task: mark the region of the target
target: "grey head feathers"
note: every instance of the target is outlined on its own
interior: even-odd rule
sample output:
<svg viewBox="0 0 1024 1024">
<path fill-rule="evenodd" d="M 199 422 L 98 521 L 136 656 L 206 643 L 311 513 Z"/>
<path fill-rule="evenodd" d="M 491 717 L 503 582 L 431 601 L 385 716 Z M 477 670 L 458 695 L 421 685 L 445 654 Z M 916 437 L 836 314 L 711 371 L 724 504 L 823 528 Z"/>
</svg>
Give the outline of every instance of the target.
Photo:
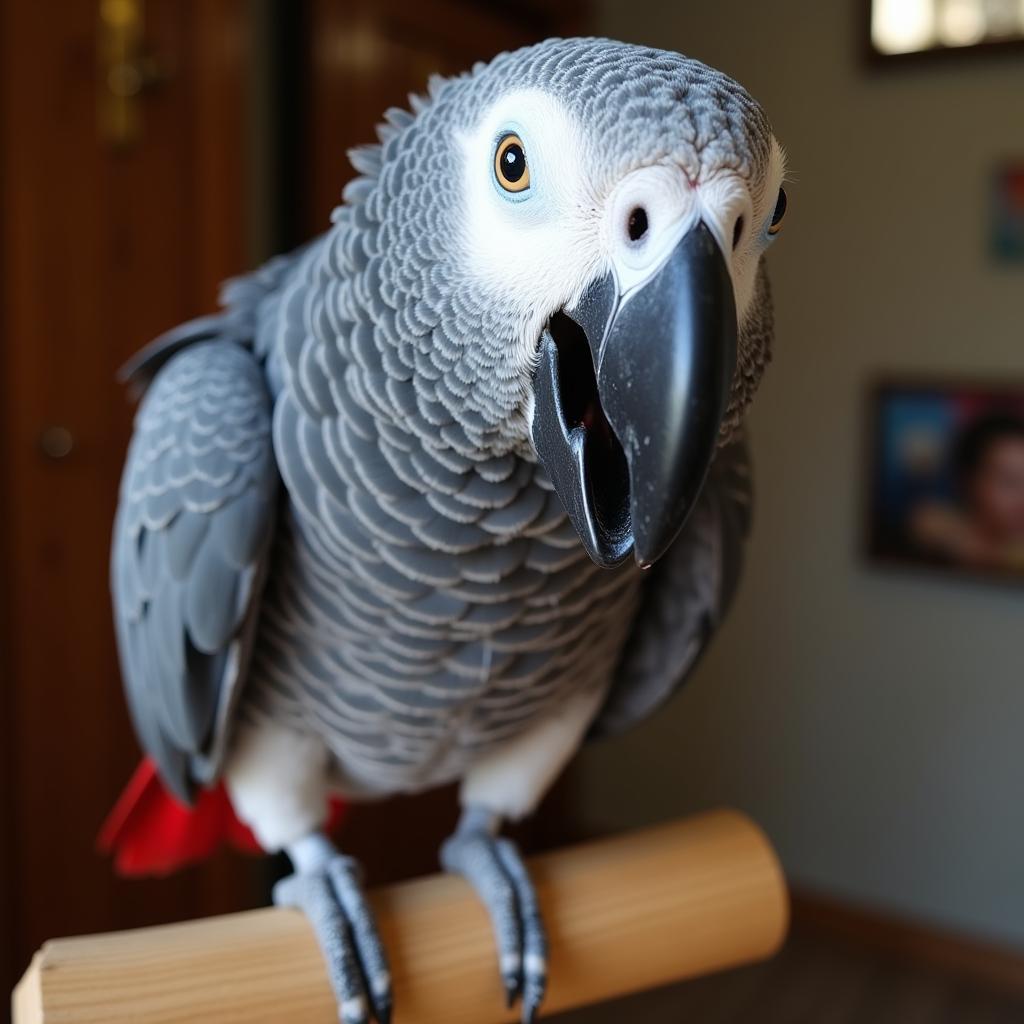
<svg viewBox="0 0 1024 1024">
<path fill-rule="evenodd" d="M 584 184 L 565 204 L 523 213 L 524 238 L 518 245 L 510 232 L 506 254 L 510 264 L 515 250 L 545 241 L 538 223 L 547 219 L 553 233 L 572 236 L 576 252 L 592 249 L 598 262 L 597 243 L 567 212 L 582 204 L 581 216 L 595 223 L 600 209 L 623 177 L 640 166 L 663 164 L 678 168 L 692 184 L 712 182 L 731 172 L 749 187 L 758 218 L 774 206 L 782 155 L 763 109 L 743 87 L 722 73 L 679 54 L 600 39 L 555 39 L 498 57 L 457 78 L 432 80 L 427 97 L 411 97 L 413 111 L 391 110 L 380 130 L 381 144 L 355 149 L 351 157 L 361 176 L 349 185 L 335 219 L 357 230 L 346 235 L 347 270 L 360 270 L 395 311 L 396 335 L 403 339 L 396 357 L 411 365 L 410 372 L 444 380 L 438 400 L 454 415 L 463 415 L 469 402 L 488 443 L 529 455 L 530 375 L 542 325 L 575 295 L 585 268 L 551 267 L 538 258 L 535 276 L 505 274 L 485 264 L 472 228 L 483 212 L 466 179 L 490 164 L 489 138 L 474 152 L 471 139 L 490 111 L 512 97 L 507 123 L 541 140 L 543 124 L 534 122 L 527 103 L 517 111 L 515 97 L 547 96 L 578 132 L 579 157 L 572 165 Z M 761 256 L 760 224 L 750 226 L 735 261 L 750 283 L 740 322 L 740 358 L 729 415 L 723 425 L 723 441 L 733 434 L 770 357 L 772 326 L 771 298 Z M 439 343 L 413 361 L 405 339 L 426 337 Z M 569 168 L 547 167 L 551 177 L 563 176 Z M 566 182 L 539 181 L 540 189 Z M 557 144 L 572 148 L 572 140 L 560 138 Z"/>
</svg>

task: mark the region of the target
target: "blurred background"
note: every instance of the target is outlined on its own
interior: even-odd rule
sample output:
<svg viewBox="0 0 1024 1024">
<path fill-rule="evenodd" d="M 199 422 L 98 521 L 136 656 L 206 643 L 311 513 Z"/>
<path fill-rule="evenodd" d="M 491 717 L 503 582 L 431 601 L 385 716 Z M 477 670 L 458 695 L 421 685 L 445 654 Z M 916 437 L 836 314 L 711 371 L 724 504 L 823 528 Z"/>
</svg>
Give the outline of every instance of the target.
<svg viewBox="0 0 1024 1024">
<path fill-rule="evenodd" d="M 461 0 L 65 0 L 58 8 L 25 0 L 0 0 L 0 246 L 0 510 L 2 646 L 0 650 L 0 964 L 9 989 L 45 938 L 217 913 L 266 901 L 266 869 L 230 853 L 166 881 L 123 882 L 93 850 L 94 834 L 139 757 L 122 699 L 107 598 L 108 538 L 132 408 L 115 377 L 116 367 L 156 333 L 214 306 L 219 281 L 322 230 L 350 172 L 345 149 L 371 139 L 378 116 L 437 71 L 453 73 L 497 52 L 557 34 L 596 33 L 681 51 L 733 74 L 764 104 L 790 156 L 788 227 L 769 260 L 777 308 L 776 356 L 751 417 L 758 506 L 745 579 L 732 614 L 680 699 L 630 736 L 587 749 L 521 837 L 532 848 L 730 803 L 753 814 L 777 845 L 794 890 L 795 937 L 776 962 L 572 1017 L 581 1023 L 630 1016 L 655 1021 L 1012 1021 L 1024 1016 L 1024 566 L 993 578 L 871 561 L 865 541 L 874 427 L 868 393 L 890 377 L 957 391 L 965 381 L 1024 395 L 1024 4 L 1017 0 L 699 0 L 669 5 L 651 0 L 528 0 L 498 6 Z M 344 840 L 381 881 L 431 870 L 455 809 L 449 792 L 354 813 Z M 391 843 L 398 818 L 415 823 L 418 842 Z"/>
</svg>

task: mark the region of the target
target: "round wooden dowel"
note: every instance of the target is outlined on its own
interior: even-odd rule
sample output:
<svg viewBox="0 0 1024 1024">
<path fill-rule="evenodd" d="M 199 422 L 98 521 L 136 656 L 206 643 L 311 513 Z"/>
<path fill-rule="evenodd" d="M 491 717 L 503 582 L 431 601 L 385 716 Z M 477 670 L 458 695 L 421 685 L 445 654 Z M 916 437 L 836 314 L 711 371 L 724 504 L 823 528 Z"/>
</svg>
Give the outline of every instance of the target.
<svg viewBox="0 0 1024 1024">
<path fill-rule="evenodd" d="M 776 857 L 762 833 L 745 817 L 732 811 L 716 811 L 679 822 L 569 848 L 533 859 L 530 865 L 551 938 L 551 983 L 545 1011 L 567 1009 L 769 957 L 783 941 L 789 913 L 785 885 Z M 291 1020 L 305 1024 L 336 1023 L 336 1009 L 313 935 L 302 916 L 292 911 L 271 909 L 121 933 L 49 941 L 38 953 L 14 995 L 15 1024 L 122 1024 L 143 1020 L 151 1024 L 259 1024 Z M 465 883 L 455 878 L 436 876 L 383 889 L 374 898 L 383 938 L 391 956 L 396 1002 L 395 1024 L 486 1024 L 517 1019 L 515 1011 L 505 1011 L 488 918 Z"/>
</svg>

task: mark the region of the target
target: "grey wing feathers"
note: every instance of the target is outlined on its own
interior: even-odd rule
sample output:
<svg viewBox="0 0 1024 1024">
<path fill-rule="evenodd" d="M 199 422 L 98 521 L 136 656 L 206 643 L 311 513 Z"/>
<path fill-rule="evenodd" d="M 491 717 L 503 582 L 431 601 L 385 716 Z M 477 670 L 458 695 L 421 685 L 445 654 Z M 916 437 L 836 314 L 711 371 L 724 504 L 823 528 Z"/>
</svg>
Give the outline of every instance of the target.
<svg viewBox="0 0 1024 1024">
<path fill-rule="evenodd" d="M 137 734 L 172 792 L 189 800 L 195 782 L 209 782 L 219 773 L 231 710 L 244 677 L 280 487 L 271 442 L 271 404 L 261 365 L 251 351 L 232 341 L 205 339 L 202 333 L 159 367 L 138 411 L 124 471 L 112 545 L 111 579 L 115 620 L 125 688 Z"/>
<path fill-rule="evenodd" d="M 649 571 L 634 626 L 605 703 L 591 728 L 591 736 L 618 735 L 653 712 L 683 684 L 725 613 L 737 587 L 746 537 L 749 533 L 752 501 L 749 459 L 746 443 L 740 439 L 720 450 L 698 502 L 685 527 L 666 555 Z"/>
</svg>

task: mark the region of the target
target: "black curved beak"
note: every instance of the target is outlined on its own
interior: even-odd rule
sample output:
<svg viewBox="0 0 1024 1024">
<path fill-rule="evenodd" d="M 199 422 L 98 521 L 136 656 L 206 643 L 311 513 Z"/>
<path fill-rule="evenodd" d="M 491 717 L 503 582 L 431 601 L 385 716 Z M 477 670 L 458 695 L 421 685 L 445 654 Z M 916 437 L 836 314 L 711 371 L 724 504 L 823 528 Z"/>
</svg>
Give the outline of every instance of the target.
<svg viewBox="0 0 1024 1024">
<path fill-rule="evenodd" d="M 727 264 L 709 229 L 702 221 L 682 238 L 658 271 L 644 285 L 622 296 L 612 273 L 592 283 L 577 306 L 555 315 L 543 333 L 534 383 L 535 405 L 532 430 L 535 447 L 588 553 L 597 564 L 612 568 L 632 551 L 641 567 L 654 563 L 676 538 L 700 492 L 715 453 L 720 425 L 727 406 L 736 359 L 737 334 L 736 307 Z"/>
</svg>

